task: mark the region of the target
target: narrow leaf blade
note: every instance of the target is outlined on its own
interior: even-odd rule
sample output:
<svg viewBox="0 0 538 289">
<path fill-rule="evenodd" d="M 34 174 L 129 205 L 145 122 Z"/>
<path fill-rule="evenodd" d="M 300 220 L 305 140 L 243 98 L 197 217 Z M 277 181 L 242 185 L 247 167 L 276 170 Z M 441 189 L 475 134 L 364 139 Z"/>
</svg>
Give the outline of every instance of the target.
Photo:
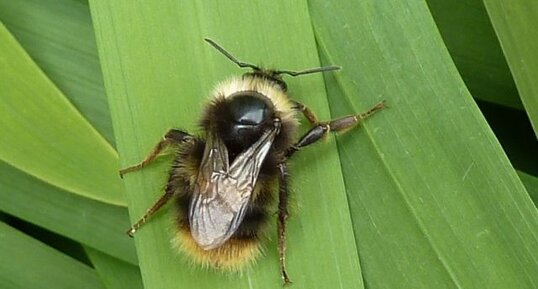
<svg viewBox="0 0 538 289">
<path fill-rule="evenodd" d="M 24 0 L 18 1 L 0 0 L 0 19 L 24 48 L 36 63 L 73 104 L 106 139 L 110 143 L 114 144 L 114 137 L 99 62 L 95 40 L 88 4 L 84 1 L 62 0 Z"/>
<path fill-rule="evenodd" d="M 536 27 L 538 27 L 538 2 L 531 0 L 520 0 L 507 2 L 496 0 L 485 0 L 484 3 L 496 32 L 510 67 L 520 94 L 522 101 L 533 126 L 535 134 L 538 136 L 538 84 L 536 80 L 538 79 L 538 37 L 536 37 Z"/>
<path fill-rule="evenodd" d="M 137 258 L 133 241 L 124 232 L 130 225 L 126 208 L 103 203 L 67 192 L 50 185 L 28 175 L 0 161 L 0 174 L 3 178 L 0 184 L 0 210 L 24 220 L 87 245 L 128 262 L 132 264 L 137 264 Z"/>
<path fill-rule="evenodd" d="M 70 103 L 33 62 L 4 26 L 0 24 L 0 76 L 3 84 L 0 88 L 0 97 L 3 101 L 0 107 L 0 133 L 3 137 L 0 147 L 0 159 L 29 174 L 68 191 L 105 202 L 120 205 L 124 204 L 123 185 L 117 176 L 117 153 Z"/>
<path fill-rule="evenodd" d="M 0 264 L 0 287 L 8 289 L 23 288 L 31 289 L 46 288 L 70 288 L 93 289 L 104 289 L 93 269 L 61 253 L 1 222 L 0 223 L 0 257 L 3 261 Z"/>
</svg>

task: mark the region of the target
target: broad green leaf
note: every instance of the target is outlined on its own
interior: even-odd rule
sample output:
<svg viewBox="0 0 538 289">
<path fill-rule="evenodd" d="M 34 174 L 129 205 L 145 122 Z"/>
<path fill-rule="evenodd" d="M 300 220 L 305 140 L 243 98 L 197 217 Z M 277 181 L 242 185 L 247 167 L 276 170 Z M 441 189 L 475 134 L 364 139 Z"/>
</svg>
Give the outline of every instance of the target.
<svg viewBox="0 0 538 289">
<path fill-rule="evenodd" d="M 65 190 L 101 201 L 120 205 L 124 204 L 124 188 L 117 174 L 117 153 L 71 104 L 34 63 L 3 25 L 0 25 L 0 78 L 2 82 L 0 89 L 0 133 L 3 137 L 0 147 L 0 159 L 29 174 Z"/>
<path fill-rule="evenodd" d="M 501 148 L 466 89 L 453 64 L 424 1 L 390 1 L 332 2 L 310 0 L 310 9 L 319 45 L 328 62 L 345 65 L 342 73 L 327 76 L 332 116 L 363 111 L 380 99 L 386 99 L 389 108 L 370 119 L 360 129 L 337 138 L 365 283 L 371 288 L 536 288 L 538 281 L 538 213 Z"/>
<path fill-rule="evenodd" d="M 516 0 L 507 2 L 498 0 L 483 0 L 506 57 L 508 63 L 510 67 L 523 103 L 534 129 L 536 135 L 538 136 L 538 81 L 538 38 L 536 32 L 538 25 L 538 2 L 534 0 Z"/>
<path fill-rule="evenodd" d="M 241 59 L 287 69 L 301 69 L 319 66 L 319 62 L 306 3 L 302 1 L 232 1 L 225 4 L 212 1 L 179 3 L 170 1 L 136 3 L 121 1 L 90 1 L 104 77 L 122 165 L 127 166 L 141 160 L 169 127 L 179 127 L 195 133 L 197 120 L 213 85 L 231 75 L 244 73 L 203 41 L 203 37 L 209 37 L 217 41 Z M 288 247 L 288 268 L 295 288 L 362 288 L 362 281 L 337 153 L 334 141 L 331 137 L 327 143 L 302 151 L 292 163 L 291 172 L 294 184 L 292 194 L 296 207 L 289 222 Z M 135 236 L 144 284 L 149 288 L 228 288 L 276 288 L 281 287 L 274 226 L 269 232 L 272 242 L 264 242 L 266 254 L 250 269 L 241 276 L 233 275 L 228 276 L 189 265 L 189 261 L 178 257 L 176 252 L 170 248 L 171 233 L 165 229 L 171 226 L 169 212 L 160 212 Z M 154 165 L 125 177 L 131 220 L 136 220 L 160 196 L 167 177 L 168 162 Z M 327 102 L 321 74 L 287 80 L 293 96 L 309 105 L 321 119 L 329 119 Z M 237 11 L 249 11 L 239 15 Z"/>
<path fill-rule="evenodd" d="M 445 43 L 460 74 L 470 92 L 475 98 L 519 109 L 523 108 L 513 79 L 496 35 L 486 11 L 482 0 L 449 1 L 439 0 L 427 0 L 428 5 Z"/>
<path fill-rule="evenodd" d="M 22 0 L 18 1 L 0 0 L 0 19 L 42 70 L 57 86 L 74 105 L 88 120 L 110 143 L 114 142 L 112 127 L 101 74 L 91 19 L 87 3 L 70 0 Z"/>
<path fill-rule="evenodd" d="M 127 263 L 96 250 L 87 247 L 86 251 L 93 264 L 98 275 L 100 276 L 101 280 L 107 289 L 143 289 L 142 278 L 141 280 L 140 272 L 138 267 Z"/>
<path fill-rule="evenodd" d="M 0 223 L 0 260 L 0 287 L 4 289 L 16 289 L 23 288 L 27 289 L 36 288 L 52 288 L 59 289 L 64 288 L 91 289 L 104 288 L 100 282 L 93 269 L 61 253 L 1 222 Z"/>
<path fill-rule="evenodd" d="M 125 233 L 129 225 L 128 214 L 125 208 L 107 204 L 67 192 L 50 185 L 28 175 L 0 161 L 0 174 L 3 178 L 0 182 L 0 210 L 24 220 L 87 245 L 133 264 L 138 264 L 133 241 Z"/>
</svg>

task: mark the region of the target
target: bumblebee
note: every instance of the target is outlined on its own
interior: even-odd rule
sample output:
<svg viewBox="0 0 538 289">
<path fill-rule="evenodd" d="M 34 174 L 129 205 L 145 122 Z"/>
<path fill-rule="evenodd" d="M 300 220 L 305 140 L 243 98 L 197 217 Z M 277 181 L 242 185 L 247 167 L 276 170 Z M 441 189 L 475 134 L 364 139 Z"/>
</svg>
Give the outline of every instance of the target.
<svg viewBox="0 0 538 289">
<path fill-rule="evenodd" d="M 120 175 L 137 170 L 151 163 L 163 149 L 173 145 L 177 150 L 164 193 L 127 232 L 131 237 L 156 211 L 173 198 L 178 208 L 175 220 L 177 230 L 173 242 L 197 263 L 226 270 L 236 271 L 255 260 L 260 254 L 260 239 L 268 222 L 274 211 L 274 200 L 278 199 L 276 223 L 281 276 L 285 284 L 290 283 L 286 268 L 286 224 L 288 217 L 288 176 L 287 161 L 299 150 L 318 141 L 332 131 L 337 132 L 353 127 L 384 107 L 383 101 L 362 114 L 345 116 L 331 121 L 321 122 L 307 106 L 290 98 L 287 93 L 287 85 L 281 76 L 286 75 L 295 76 L 337 70 L 336 66 L 321 67 L 300 71 L 270 70 L 240 61 L 212 40 L 204 39 L 213 47 L 241 68 L 250 68 L 251 71 L 223 82 L 215 88 L 212 99 L 205 109 L 200 121 L 202 135 L 196 136 L 178 129 L 169 130 L 146 158 L 136 165 L 120 170 Z M 295 142 L 299 123 L 297 119 L 301 112 L 313 127 Z"/>
</svg>

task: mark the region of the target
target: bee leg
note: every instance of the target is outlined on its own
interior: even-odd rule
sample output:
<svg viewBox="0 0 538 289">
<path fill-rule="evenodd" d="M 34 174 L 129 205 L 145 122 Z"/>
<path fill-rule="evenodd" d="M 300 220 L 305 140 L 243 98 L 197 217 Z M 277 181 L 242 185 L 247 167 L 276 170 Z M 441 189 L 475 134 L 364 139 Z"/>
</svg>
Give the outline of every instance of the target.
<svg viewBox="0 0 538 289">
<path fill-rule="evenodd" d="M 164 194 L 153 204 L 137 222 L 131 226 L 127 233 L 130 237 L 133 237 L 137 230 L 143 225 L 144 225 L 148 218 L 152 216 L 154 214 L 173 197 L 174 193 L 174 191 L 168 188 L 167 188 Z"/>
<path fill-rule="evenodd" d="M 124 174 L 138 170 L 146 166 L 153 161 L 162 150 L 172 144 L 178 145 L 188 140 L 194 138 L 190 134 L 176 129 L 170 129 L 163 137 L 163 138 L 153 149 L 148 156 L 145 157 L 144 160 L 137 164 L 120 170 L 119 173 L 122 179 Z"/>
<path fill-rule="evenodd" d="M 318 141 L 324 136 L 331 131 L 337 132 L 345 130 L 350 128 L 356 125 L 362 121 L 385 107 L 385 100 L 377 104 L 371 108 L 367 111 L 360 114 L 354 115 L 345 116 L 337 119 L 326 122 L 322 122 L 318 123 L 305 134 L 301 138 L 298 142 L 291 147 L 287 152 L 286 157 L 290 157 L 297 151 L 301 148 L 309 145 Z"/>
<path fill-rule="evenodd" d="M 279 195 L 278 216 L 277 223 L 278 245 L 280 267 L 281 271 L 281 275 L 285 286 L 291 283 L 286 270 L 286 266 L 285 262 L 286 256 L 286 224 L 288 216 L 288 210 L 287 206 L 288 202 L 287 197 L 288 197 L 287 178 L 288 174 L 287 169 L 287 163 L 281 163 L 278 165 L 279 173 Z"/>
<path fill-rule="evenodd" d="M 317 125 L 318 123 L 319 122 L 317 117 L 313 111 L 309 108 L 300 102 L 294 101 L 294 109 L 295 109 L 302 112 L 306 119 L 313 125 Z"/>
</svg>

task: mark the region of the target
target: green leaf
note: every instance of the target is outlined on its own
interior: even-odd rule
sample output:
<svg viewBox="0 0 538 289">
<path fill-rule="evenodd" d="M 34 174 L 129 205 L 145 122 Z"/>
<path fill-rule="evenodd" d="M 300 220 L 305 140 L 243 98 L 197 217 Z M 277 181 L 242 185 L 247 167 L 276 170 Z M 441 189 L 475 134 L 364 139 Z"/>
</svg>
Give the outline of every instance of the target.
<svg viewBox="0 0 538 289">
<path fill-rule="evenodd" d="M 71 0 L 24 0 L 18 1 L 0 0 L 0 19 L 41 69 L 57 86 L 74 105 L 88 120 L 110 143 L 114 143 L 112 128 L 99 62 L 93 29 L 88 4 Z"/>
<path fill-rule="evenodd" d="M 122 165 L 127 166 L 140 161 L 170 127 L 179 127 L 195 133 L 197 120 L 201 113 L 201 103 L 206 101 L 212 86 L 233 74 L 244 73 L 202 40 L 205 36 L 214 39 L 244 61 L 269 63 L 271 68 L 300 69 L 319 66 L 319 62 L 306 3 L 302 1 L 253 2 L 235 1 L 222 4 L 213 1 L 179 3 L 165 2 L 125 3 L 121 1 L 90 1 L 97 40 Z M 288 248 L 288 265 L 294 288 L 362 288 L 359 265 L 335 143 L 332 137 L 328 142 L 304 151 L 294 160 L 290 169 L 293 176 L 293 194 L 297 207 L 289 221 Z M 282 282 L 279 275 L 275 228 L 270 229 L 271 242 L 266 242 L 266 255 L 241 277 L 236 275 L 226 276 L 189 265 L 189 261 L 178 258 L 170 246 L 171 233 L 164 229 L 170 226 L 170 218 L 163 212 L 154 217 L 135 237 L 144 284 L 151 288 L 212 288 L 216 287 L 253 288 L 279 288 Z M 131 220 L 136 220 L 160 195 L 166 179 L 168 161 L 125 176 Z M 293 96 L 304 102 L 317 112 L 321 119 L 329 119 L 327 102 L 321 74 L 287 80 Z M 239 17 L 237 11 L 248 11 Z"/>
<path fill-rule="evenodd" d="M 93 269 L 65 255 L 18 231 L 2 222 L 0 222 L 0 260 L 0 287 L 5 289 L 32 288 L 81 288 L 79 289 L 88 288 L 104 288 L 100 282 Z"/>
<path fill-rule="evenodd" d="M 107 289 L 144 289 L 139 269 L 139 268 L 103 253 L 88 247 L 86 251 L 103 283 Z"/>
<path fill-rule="evenodd" d="M 538 37 L 536 37 L 536 29 L 538 26 L 538 2 L 531 0 L 517 0 L 508 2 L 496 0 L 483 0 L 504 52 L 518 88 L 522 101 L 533 126 L 536 135 L 538 136 L 538 84 L 536 80 L 538 79 Z"/>
<path fill-rule="evenodd" d="M 134 243 L 125 233 L 129 225 L 128 214 L 125 208 L 107 204 L 67 192 L 50 185 L 28 175 L 0 161 L 0 174 L 3 180 L 0 184 L 0 210 L 24 220 L 82 243 L 133 264 L 137 264 L 137 257 L 135 252 Z"/>
<path fill-rule="evenodd" d="M 318 42 L 329 63 L 345 65 L 342 73 L 326 76 L 333 116 L 363 111 L 380 99 L 386 99 L 389 107 L 368 121 L 358 130 L 337 138 L 365 283 L 371 288 L 536 288 L 538 283 L 538 215 L 524 188 L 460 78 L 440 37 L 424 1 L 391 1 L 331 2 L 312 0 L 310 8 Z"/>
<path fill-rule="evenodd" d="M 519 109 L 524 109 L 509 68 L 482 1 L 471 0 L 459 1 L 429 0 L 427 2 L 432 15 L 455 64 L 470 93 L 476 98 L 487 101 Z"/>
<path fill-rule="evenodd" d="M 2 24 L 0 30 L 0 77 L 3 81 L 0 90 L 0 97 L 2 101 L 0 108 L 0 133 L 3 137 L 0 147 L 0 159 L 29 174 L 65 190 L 101 201 L 120 205 L 124 204 L 123 186 L 117 175 L 117 153 L 71 104 L 40 70 Z"/>
</svg>

